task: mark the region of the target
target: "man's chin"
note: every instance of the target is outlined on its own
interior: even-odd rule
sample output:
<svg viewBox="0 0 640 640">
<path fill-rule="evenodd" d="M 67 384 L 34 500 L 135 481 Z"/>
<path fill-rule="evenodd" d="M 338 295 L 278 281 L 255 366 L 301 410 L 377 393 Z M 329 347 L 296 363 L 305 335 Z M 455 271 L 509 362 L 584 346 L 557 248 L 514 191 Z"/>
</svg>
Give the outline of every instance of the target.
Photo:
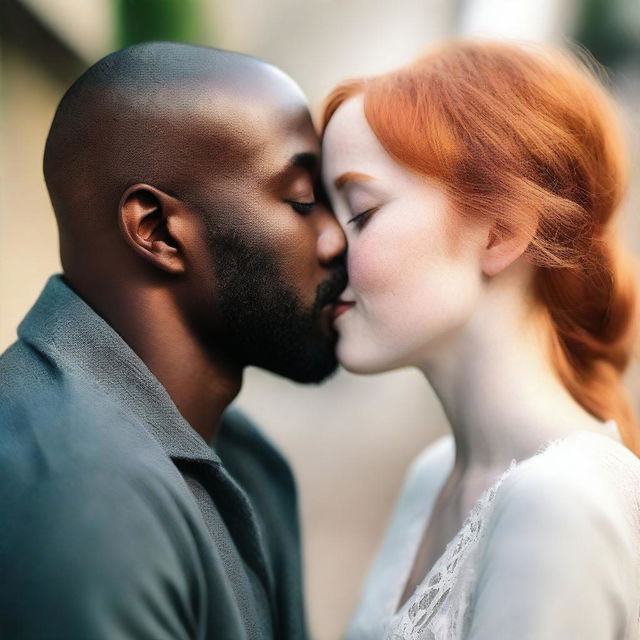
<svg viewBox="0 0 640 640">
<path fill-rule="evenodd" d="M 304 367 L 298 366 L 265 366 L 261 367 L 277 375 L 297 383 L 304 384 L 318 384 L 327 380 L 337 372 L 339 364 L 335 357 L 330 360 L 321 364 L 317 363 L 313 366 Z"/>
<path fill-rule="evenodd" d="M 335 374 L 339 367 L 339 363 L 336 354 L 334 340 L 323 348 L 302 349 L 298 352 L 289 350 L 287 359 L 281 358 L 252 363 L 253 365 L 271 372 L 279 376 L 301 384 L 318 384 L 328 379 Z"/>
<path fill-rule="evenodd" d="M 333 377 L 338 370 L 339 364 L 336 359 L 335 363 L 329 368 L 308 373 L 290 375 L 286 377 L 294 382 L 302 384 L 319 384 Z"/>
</svg>

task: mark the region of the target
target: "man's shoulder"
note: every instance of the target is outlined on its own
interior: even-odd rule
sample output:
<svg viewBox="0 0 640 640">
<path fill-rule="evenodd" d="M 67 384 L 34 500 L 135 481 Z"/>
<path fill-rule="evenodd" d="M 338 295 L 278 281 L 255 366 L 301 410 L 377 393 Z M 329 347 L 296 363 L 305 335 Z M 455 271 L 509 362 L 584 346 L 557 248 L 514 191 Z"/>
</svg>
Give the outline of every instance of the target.
<svg viewBox="0 0 640 640">
<path fill-rule="evenodd" d="M 0 627 L 12 637 L 35 638 L 39 637 L 90 638 L 194 638 L 204 621 L 228 630 L 219 637 L 238 637 L 233 613 L 226 623 L 213 616 L 206 599 L 211 592 L 219 602 L 233 602 L 223 558 L 212 541 L 197 503 L 177 467 L 143 422 L 89 377 L 61 369 L 24 343 L 17 343 L 3 358 L 0 368 L 0 509 L 3 524 L 0 545 Z M 17 378 L 6 377 L 8 372 L 16 372 Z"/>
<path fill-rule="evenodd" d="M 97 513 L 103 505 L 99 502 L 114 493 L 121 482 L 120 501 L 136 500 L 142 495 L 154 494 L 157 503 L 161 496 L 174 502 L 188 496 L 178 471 L 159 444 L 136 418 L 109 398 L 89 381 L 57 371 L 42 378 L 39 385 L 36 378 L 7 383 L 3 381 L 0 406 L 0 508 L 5 508 L 15 496 L 30 496 L 48 486 L 50 500 L 58 509 L 63 501 L 81 506 L 86 502 L 92 502 L 91 508 Z"/>
<path fill-rule="evenodd" d="M 10 403 L 17 403 L 22 398 L 27 399 L 35 393 L 48 387 L 55 382 L 57 375 L 56 365 L 40 352 L 23 340 L 17 340 L 8 347 L 0 356 L 0 406 Z"/>
<path fill-rule="evenodd" d="M 80 381 L 66 377 L 60 384 L 52 384 L 25 398 L 23 393 L 11 393 L 11 402 L 0 406 L 0 510 L 3 526 L 0 560 L 5 588 L 0 586 L 0 622 L 22 637 L 39 637 L 40 629 L 28 611 L 32 601 L 52 616 L 52 628 L 66 628 L 64 637 L 125 637 L 120 626 L 128 624 L 125 617 L 138 615 L 131 608 L 140 605 L 140 626 L 152 628 L 151 611 L 190 611 L 191 583 L 206 555 L 206 535 L 197 506 L 173 463 L 156 442 L 126 411 L 86 388 Z M 104 617 L 94 608 L 104 606 Z M 149 605 L 148 609 L 140 604 L 143 599 Z"/>
<path fill-rule="evenodd" d="M 30 460 L 0 459 L 0 511 L 3 521 L 0 560 L 3 576 L 0 592 L 0 627 L 13 632 L 12 637 L 36 638 L 45 636 L 71 638 L 154 637 L 163 624 L 170 624 L 177 637 L 188 637 L 178 631 L 186 615 L 186 626 L 196 625 L 197 613 L 193 607 L 194 581 L 210 558 L 206 550 L 206 532 L 201 525 L 197 508 L 180 489 L 180 484 L 171 482 L 148 460 L 119 448 L 121 458 L 117 459 L 108 439 L 93 440 L 97 450 L 91 453 L 85 445 L 66 455 L 33 441 Z M 104 446 L 104 459 L 97 449 Z"/>
<path fill-rule="evenodd" d="M 74 460 L 81 463 L 83 455 L 98 454 L 97 448 L 107 446 L 107 456 L 111 447 L 121 447 L 123 433 L 131 433 L 131 440 L 142 434 L 134 418 L 87 382 L 76 376 L 63 376 L 46 384 L 37 385 L 27 381 L 3 388 L 0 409 L 0 451 L 3 456 L 27 447 L 33 456 L 40 454 L 54 464 Z M 58 456 L 68 459 L 58 460 Z"/>
</svg>

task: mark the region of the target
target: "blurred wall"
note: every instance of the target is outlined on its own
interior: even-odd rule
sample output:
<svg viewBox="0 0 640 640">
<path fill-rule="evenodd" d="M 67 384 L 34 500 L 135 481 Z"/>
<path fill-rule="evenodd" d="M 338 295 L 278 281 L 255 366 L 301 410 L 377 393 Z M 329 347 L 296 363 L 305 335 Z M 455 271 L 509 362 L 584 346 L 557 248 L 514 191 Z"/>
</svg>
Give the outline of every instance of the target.
<svg viewBox="0 0 640 640">
<path fill-rule="evenodd" d="M 14 339 L 17 324 L 39 293 L 47 275 L 59 270 L 59 261 L 57 253 L 57 230 L 42 176 L 41 165 L 44 142 L 56 105 L 65 86 L 22 48 L 4 41 L 2 53 L 2 91 L 0 95 L 2 145 L 0 199 L 0 350 L 4 350 Z"/>
<path fill-rule="evenodd" d="M 355 603 L 365 573 L 408 465 L 422 448 L 448 428 L 434 395 L 419 374 L 410 370 L 374 377 L 356 377 L 342 372 L 321 387 L 302 387 L 255 369 L 249 369 L 238 402 L 288 455 L 298 478 L 305 543 L 307 597 L 312 631 L 319 640 L 337 639 Z M 400 0 L 392 5 L 384 0 L 317 0 L 301 3 L 296 0 L 201 2 L 203 33 L 209 33 L 209 43 L 259 56 L 291 73 L 306 93 L 316 114 L 324 95 L 344 77 L 380 72 L 411 59 L 433 41 L 462 29 L 467 33 L 489 32 L 501 25 L 486 20 L 490 6 L 496 8 L 498 0 Z M 2 208 L 0 212 L 0 351 L 15 339 L 15 328 L 40 291 L 48 275 L 59 269 L 56 230 L 40 170 L 44 140 L 56 105 L 73 74 L 60 73 L 58 56 L 39 54 L 37 40 L 4 38 L 0 103 L 2 110 Z M 97 2 L 95 12 L 87 12 L 84 0 L 29 0 L 28 6 L 87 65 L 108 51 L 115 33 L 114 14 L 105 1 Z M 634 178 L 623 221 L 626 240 L 640 251 L 639 115 L 640 83 L 635 65 L 629 66 L 618 89 L 629 122 L 629 141 L 634 153 Z M 538 37 L 559 37 L 566 17 L 563 2 L 544 0 L 549 12 L 556 12 L 541 23 L 548 31 Z M 95 35 L 90 40 L 74 33 L 73 11 L 82 4 L 84 30 Z M 630 382 L 637 398 L 638 374 Z"/>
</svg>

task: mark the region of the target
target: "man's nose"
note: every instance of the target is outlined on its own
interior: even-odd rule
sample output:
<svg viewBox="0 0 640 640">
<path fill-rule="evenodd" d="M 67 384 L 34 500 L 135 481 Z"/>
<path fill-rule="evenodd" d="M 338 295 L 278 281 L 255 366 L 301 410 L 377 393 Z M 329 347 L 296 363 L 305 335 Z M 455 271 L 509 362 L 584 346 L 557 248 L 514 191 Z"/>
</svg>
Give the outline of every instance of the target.
<svg viewBox="0 0 640 640">
<path fill-rule="evenodd" d="M 326 264 L 330 263 L 345 252 L 347 244 L 345 235 L 340 225 L 335 217 L 329 209 L 325 206 L 321 205 L 316 212 L 317 234 L 317 252 L 319 260 L 322 264 Z"/>
</svg>

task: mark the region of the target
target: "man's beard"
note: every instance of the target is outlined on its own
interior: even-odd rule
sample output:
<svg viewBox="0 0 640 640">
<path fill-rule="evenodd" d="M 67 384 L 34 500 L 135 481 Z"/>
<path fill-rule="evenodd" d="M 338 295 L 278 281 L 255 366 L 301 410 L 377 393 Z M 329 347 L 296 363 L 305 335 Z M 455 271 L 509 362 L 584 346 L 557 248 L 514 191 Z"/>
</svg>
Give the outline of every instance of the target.
<svg viewBox="0 0 640 640">
<path fill-rule="evenodd" d="M 212 232 L 211 245 L 218 285 L 218 302 L 224 328 L 221 337 L 225 344 L 219 345 L 230 360 L 246 365 L 256 366 L 298 382 L 306 383 L 322 381 L 336 371 L 338 364 L 335 352 L 337 333 L 322 316 L 322 308 L 336 300 L 347 284 L 346 270 L 341 260 L 330 279 L 318 286 L 314 303 L 306 307 L 293 290 L 284 280 L 275 255 L 266 247 L 252 248 L 238 235 L 232 231 L 223 234 Z"/>
</svg>

